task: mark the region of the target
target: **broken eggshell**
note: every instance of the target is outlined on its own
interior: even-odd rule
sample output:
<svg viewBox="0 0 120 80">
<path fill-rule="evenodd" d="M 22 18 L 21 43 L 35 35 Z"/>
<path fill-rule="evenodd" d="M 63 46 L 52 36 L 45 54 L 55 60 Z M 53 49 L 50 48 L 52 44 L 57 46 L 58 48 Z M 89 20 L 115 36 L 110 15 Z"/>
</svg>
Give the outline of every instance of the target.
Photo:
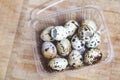
<svg viewBox="0 0 120 80">
<path fill-rule="evenodd" d="M 71 50 L 71 44 L 69 40 L 68 39 L 64 39 L 58 42 L 57 43 L 57 49 L 59 53 L 61 56 L 65 56 L 69 55 L 69 54 Z"/>
<path fill-rule="evenodd" d="M 58 41 L 62 40 L 66 38 L 67 38 L 67 30 L 62 26 L 57 26 L 53 28 L 52 27 L 51 34 L 52 38 Z"/>
<path fill-rule="evenodd" d="M 42 52 L 44 57 L 48 59 L 54 58 L 57 54 L 57 52 L 56 48 L 54 44 L 50 42 L 44 42 L 42 45 Z"/>
<path fill-rule="evenodd" d="M 94 35 L 94 31 L 92 29 L 85 25 L 82 25 L 78 30 L 78 37 L 86 42 L 88 42 L 93 35 Z"/>
</svg>

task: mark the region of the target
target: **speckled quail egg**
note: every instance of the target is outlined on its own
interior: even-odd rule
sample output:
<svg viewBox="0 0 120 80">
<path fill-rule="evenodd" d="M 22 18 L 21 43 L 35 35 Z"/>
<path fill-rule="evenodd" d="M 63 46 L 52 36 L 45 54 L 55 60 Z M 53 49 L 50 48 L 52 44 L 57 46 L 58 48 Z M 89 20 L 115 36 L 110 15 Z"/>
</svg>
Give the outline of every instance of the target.
<svg viewBox="0 0 120 80">
<path fill-rule="evenodd" d="M 80 40 L 77 35 L 76 33 L 72 38 L 71 41 L 72 47 L 77 50 L 79 50 L 83 48 L 84 48 L 85 44 L 85 41 L 84 40 Z"/>
<path fill-rule="evenodd" d="M 93 35 L 94 35 L 94 31 L 91 29 L 93 28 L 91 28 L 86 25 L 82 25 L 78 30 L 78 34 L 79 38 L 85 41 L 86 42 L 88 42 Z"/>
<path fill-rule="evenodd" d="M 51 67 L 49 68 L 52 68 L 54 70 L 61 71 L 65 69 L 66 69 L 67 65 L 68 65 L 68 61 L 64 58 L 53 58 L 55 59 L 51 59 L 48 65 Z"/>
<path fill-rule="evenodd" d="M 67 36 L 67 30 L 62 26 L 57 26 L 53 28 L 52 27 L 51 34 L 52 38 L 59 41 L 60 40 L 62 40 L 66 38 Z"/>
<path fill-rule="evenodd" d="M 91 38 L 89 42 L 86 43 L 86 46 L 89 48 L 95 48 L 100 44 L 101 40 L 101 38 L 99 34 L 97 33 L 96 32 L 92 38 Z"/>
<path fill-rule="evenodd" d="M 44 42 L 42 45 L 42 52 L 44 57 L 48 59 L 53 58 L 56 56 L 57 52 L 56 48 L 54 44 L 50 42 Z"/>
<path fill-rule="evenodd" d="M 68 39 L 64 39 L 58 42 L 57 43 L 57 47 L 58 51 L 61 56 L 66 56 L 70 53 L 71 49 L 71 44 L 69 40 Z"/>
<path fill-rule="evenodd" d="M 92 20 L 88 20 L 90 19 L 82 21 L 82 25 L 86 25 L 91 28 L 93 28 L 91 29 L 95 32 L 97 29 L 97 27 L 94 21 Z"/>
<path fill-rule="evenodd" d="M 79 51 L 75 50 L 71 50 L 73 51 L 71 52 L 68 59 L 69 65 L 75 68 L 77 68 L 81 66 L 82 66 L 83 62 L 83 58 L 81 54 L 80 55 Z"/>
<path fill-rule="evenodd" d="M 102 57 L 102 54 L 100 50 L 96 48 L 95 49 L 91 49 L 86 51 L 84 55 L 84 63 L 88 65 L 94 64 L 100 61 Z"/>
<path fill-rule="evenodd" d="M 79 26 L 80 25 L 76 22 L 78 21 L 72 20 L 68 21 L 65 25 L 66 30 L 67 29 L 68 36 L 72 36 L 76 31 Z"/>
<path fill-rule="evenodd" d="M 48 27 L 42 31 L 41 35 L 40 36 L 43 41 L 53 41 L 53 38 L 52 38 L 50 33 L 52 28 L 53 28 L 53 26 L 49 26 L 51 27 Z"/>
</svg>

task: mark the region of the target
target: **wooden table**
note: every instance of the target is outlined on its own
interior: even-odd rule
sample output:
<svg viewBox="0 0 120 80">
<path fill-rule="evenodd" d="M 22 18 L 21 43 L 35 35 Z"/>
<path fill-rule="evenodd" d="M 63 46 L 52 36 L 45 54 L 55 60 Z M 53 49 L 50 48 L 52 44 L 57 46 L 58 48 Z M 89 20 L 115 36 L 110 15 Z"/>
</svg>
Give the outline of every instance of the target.
<svg viewBox="0 0 120 80">
<path fill-rule="evenodd" d="M 90 70 L 89 73 L 86 71 L 79 75 L 79 74 L 72 76 L 73 75 L 69 76 L 67 75 L 54 78 L 45 77 L 47 78 L 45 79 L 43 79 L 38 76 L 36 72 L 36 67 L 35 69 L 33 55 L 31 49 L 31 47 L 27 47 L 28 48 L 30 48 L 23 53 L 27 53 L 25 54 L 15 54 L 19 49 L 20 51 L 20 46 L 25 47 L 26 49 L 26 47 L 16 43 L 23 43 L 32 45 L 29 43 L 32 42 L 29 38 L 30 37 L 26 37 L 25 39 L 20 38 L 21 35 L 23 36 L 28 34 L 29 33 L 24 34 L 24 33 L 27 29 L 27 27 L 25 27 L 25 24 L 20 24 L 20 21 L 21 19 L 24 23 L 24 16 L 20 16 L 21 12 L 23 14 L 25 9 L 22 9 L 27 5 L 23 5 L 25 4 L 29 1 L 31 5 L 28 6 L 32 8 L 36 5 L 42 5 L 39 7 L 43 7 L 44 3 L 49 0 L 42 1 L 44 0 L 35 0 L 37 1 L 32 0 L 0 0 L 0 80 L 64 80 L 62 79 L 67 80 L 119 80 L 120 76 L 120 53 L 119 55 L 120 50 L 119 46 L 120 46 L 120 31 L 119 27 L 120 23 L 120 0 L 92 0 L 95 2 L 103 8 L 105 17 L 110 31 L 110 35 L 112 42 L 114 46 L 115 56 L 114 60 L 110 63 L 96 68 L 94 70 Z M 12 59 L 17 56 L 19 56 L 18 55 L 22 57 L 18 57 L 23 60 L 23 62 L 18 60 L 18 62 L 21 62 L 21 64 L 19 63 L 15 68 L 14 64 L 16 59 Z M 24 42 L 18 42 L 21 41 L 17 39 L 22 39 L 23 41 Z M 16 70 L 18 69 L 22 70 L 24 71 L 20 71 L 18 70 L 18 73 Z M 18 34 L 22 31 L 23 31 L 23 34 Z M 28 41 L 26 40 L 30 40 L 30 41 L 25 43 L 24 41 Z M 24 65 L 22 64 L 24 61 Z M 32 76 L 29 75 L 33 74 L 32 75 Z M 32 64 L 29 64 L 30 63 Z"/>
</svg>

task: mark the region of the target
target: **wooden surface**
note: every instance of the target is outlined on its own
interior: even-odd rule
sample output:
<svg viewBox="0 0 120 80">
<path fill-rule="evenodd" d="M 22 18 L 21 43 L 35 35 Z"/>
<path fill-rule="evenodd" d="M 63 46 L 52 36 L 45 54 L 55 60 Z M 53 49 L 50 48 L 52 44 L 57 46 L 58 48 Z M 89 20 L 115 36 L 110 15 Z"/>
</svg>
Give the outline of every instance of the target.
<svg viewBox="0 0 120 80">
<path fill-rule="evenodd" d="M 120 76 L 120 53 L 119 55 L 120 50 L 119 45 L 120 47 L 120 31 L 119 27 L 120 23 L 120 0 L 94 0 L 94 2 L 95 2 L 103 8 L 105 17 L 110 31 L 110 35 L 113 45 L 114 45 L 115 57 L 112 63 L 107 64 L 88 71 L 84 71 L 83 73 L 74 75 L 63 75 L 56 77 L 51 77 L 53 78 L 48 77 L 44 78 L 40 78 L 36 71 L 36 67 L 35 67 L 33 55 L 32 50 L 32 41 L 30 36 L 33 36 L 29 34 L 30 30 L 26 25 L 26 19 L 28 19 L 28 18 L 22 15 L 20 17 L 20 14 L 25 14 L 26 10 L 25 7 L 28 1 L 29 0 L 12 0 L 14 1 L 8 0 L 0 0 L 0 80 L 119 80 Z M 42 1 L 44 0 L 39 0 L 33 1 L 35 0 L 30 0 L 29 7 L 33 8 L 34 7 L 40 3 L 42 5 L 39 7 L 43 7 L 44 3 L 49 0 Z M 24 6 L 21 5 L 25 4 L 24 5 Z"/>
<path fill-rule="evenodd" d="M 18 26 L 19 16 L 20 16 L 21 8 L 23 1 L 24 0 L 17 1 L 19 0 L 10 1 L 12 0 L 0 0 L 0 80 L 4 80 L 6 74 L 8 62 L 10 57 L 13 44 L 15 34 L 17 26 Z"/>
</svg>

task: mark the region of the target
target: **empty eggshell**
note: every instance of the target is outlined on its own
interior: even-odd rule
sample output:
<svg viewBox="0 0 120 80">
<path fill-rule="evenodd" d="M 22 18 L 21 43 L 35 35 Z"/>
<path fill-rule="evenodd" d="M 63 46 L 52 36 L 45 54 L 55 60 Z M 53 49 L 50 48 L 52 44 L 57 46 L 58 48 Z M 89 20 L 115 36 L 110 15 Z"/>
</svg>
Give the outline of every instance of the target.
<svg viewBox="0 0 120 80">
<path fill-rule="evenodd" d="M 85 41 L 84 40 L 80 40 L 77 35 L 76 33 L 72 38 L 71 41 L 72 47 L 77 50 L 79 50 L 85 47 Z"/>
<path fill-rule="evenodd" d="M 62 26 L 57 26 L 53 28 L 52 27 L 51 34 L 52 38 L 59 41 L 65 39 L 67 36 L 67 30 Z"/>
<path fill-rule="evenodd" d="M 53 38 L 52 38 L 50 33 L 52 28 L 53 28 L 53 26 L 49 26 L 51 27 L 48 27 L 42 31 L 41 35 L 40 36 L 43 41 L 53 41 Z"/>
<path fill-rule="evenodd" d="M 102 54 L 100 50 L 96 48 L 95 49 L 91 49 L 85 52 L 84 57 L 84 63 L 88 65 L 94 64 L 100 61 L 102 57 Z"/>
<path fill-rule="evenodd" d="M 68 65 L 68 61 L 64 58 L 53 58 L 55 59 L 51 59 L 48 65 L 51 67 L 49 68 L 52 68 L 54 70 L 61 71 L 65 69 L 66 69 L 67 65 Z"/>
<path fill-rule="evenodd" d="M 60 55 L 62 56 L 66 56 L 70 53 L 71 49 L 71 44 L 69 40 L 68 39 L 64 39 L 58 42 L 57 43 L 57 49 Z"/>
<path fill-rule="evenodd" d="M 89 27 L 90 29 L 91 27 L 94 32 L 97 30 L 97 27 L 94 21 L 92 20 L 87 19 L 87 20 L 82 21 L 82 25 L 85 25 Z"/>
<path fill-rule="evenodd" d="M 101 38 L 99 34 L 97 33 L 96 32 L 92 38 L 91 38 L 89 42 L 86 43 L 86 46 L 89 48 L 95 48 L 100 44 L 101 40 Z"/>
<path fill-rule="evenodd" d="M 79 26 L 80 25 L 76 22 L 78 21 L 72 20 L 68 21 L 65 25 L 66 30 L 67 29 L 68 36 L 72 36 L 76 31 Z"/>
<path fill-rule="evenodd" d="M 83 58 L 81 54 L 80 55 L 79 51 L 75 50 L 71 50 L 73 51 L 70 53 L 68 61 L 70 66 L 77 68 L 81 66 L 82 66 L 83 62 Z"/>
<path fill-rule="evenodd" d="M 42 45 L 42 52 L 44 57 L 48 59 L 53 58 L 56 56 L 57 52 L 56 48 L 54 44 L 50 42 L 44 42 Z"/>
</svg>

